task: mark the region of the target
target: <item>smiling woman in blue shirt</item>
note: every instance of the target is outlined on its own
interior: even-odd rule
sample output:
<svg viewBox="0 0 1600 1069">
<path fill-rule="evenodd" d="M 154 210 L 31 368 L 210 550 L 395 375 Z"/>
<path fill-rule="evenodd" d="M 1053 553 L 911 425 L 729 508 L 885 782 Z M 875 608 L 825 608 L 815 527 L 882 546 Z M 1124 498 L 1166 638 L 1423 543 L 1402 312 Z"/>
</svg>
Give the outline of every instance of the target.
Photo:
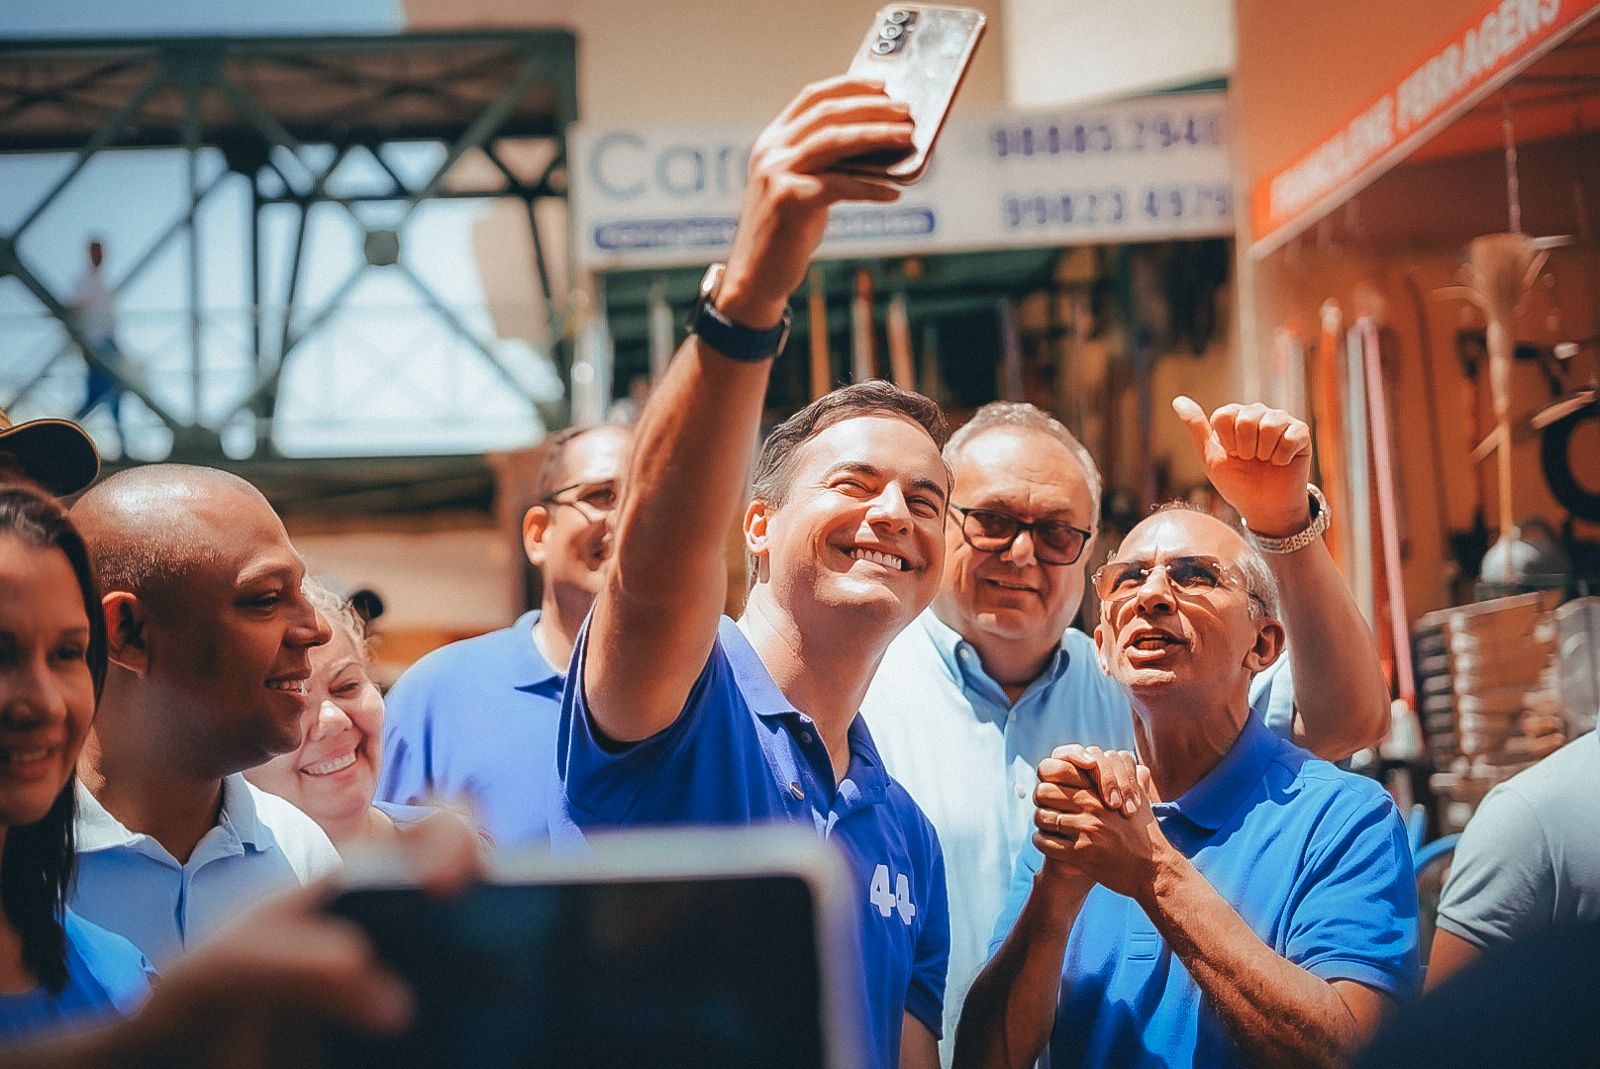
<svg viewBox="0 0 1600 1069">
<path fill-rule="evenodd" d="M 822 398 L 772 432 L 757 463 L 753 495 L 746 494 L 746 475 L 790 296 L 802 281 L 834 202 L 896 199 L 899 191 L 831 169 L 846 158 L 873 152 L 904 152 L 910 143 L 909 113 L 874 83 L 837 79 L 810 86 L 762 133 L 753 151 L 744 213 L 727 269 L 710 273 L 696 324 L 643 413 L 615 530 L 615 560 L 575 651 L 558 743 L 564 822 L 553 836 L 607 826 L 799 821 L 839 846 L 857 881 L 860 979 L 866 990 L 865 1062 L 876 1067 L 936 1066 L 948 941 L 943 865 L 933 829 L 903 789 L 888 776 L 857 710 L 888 642 L 930 603 L 940 580 L 949 477 L 940 455 L 945 425 L 934 403 L 885 383 L 862 383 Z M 745 545 L 754 561 L 754 581 L 742 620 L 719 622 L 727 586 L 723 534 L 741 515 Z"/>
<path fill-rule="evenodd" d="M 0 901 L 0 1046 L 25 1037 L 132 1011 L 148 993 L 150 966 L 131 943 L 68 912 L 63 904 L 73 869 L 74 766 L 86 736 L 106 669 L 106 642 L 98 595 L 84 543 L 59 507 L 31 490 L 0 486 L 0 843 Z"/>
</svg>

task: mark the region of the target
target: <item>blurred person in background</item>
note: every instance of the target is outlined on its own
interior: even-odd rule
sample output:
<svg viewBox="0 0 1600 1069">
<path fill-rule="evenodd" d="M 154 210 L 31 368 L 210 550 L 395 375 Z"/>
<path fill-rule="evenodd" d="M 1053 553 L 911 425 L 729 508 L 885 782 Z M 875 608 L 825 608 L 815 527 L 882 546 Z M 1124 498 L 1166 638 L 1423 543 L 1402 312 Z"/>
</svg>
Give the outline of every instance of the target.
<svg viewBox="0 0 1600 1069">
<path fill-rule="evenodd" d="M 1600 962 L 1600 924 L 1589 921 L 1570 926 L 1554 926 L 1515 941 L 1495 944 L 1462 966 L 1458 974 L 1389 1021 L 1356 1063 L 1357 1069 L 1415 1069 L 1422 1066 L 1441 1066 L 1450 1069 L 1503 1069 L 1507 1066 L 1532 1066 L 1541 1069 L 1593 1069 L 1600 1046 L 1600 1015 L 1594 1012 L 1597 997 L 1596 962 Z"/>
<path fill-rule="evenodd" d="M 551 437 L 541 463 L 537 500 L 523 519 L 523 549 L 542 577 L 541 607 L 524 615 L 508 628 L 451 644 L 422 657 L 388 692 L 383 766 L 377 795 L 389 803 L 414 804 L 435 801 L 468 809 L 500 847 L 547 844 L 550 814 L 556 804 L 555 751 L 561 699 L 574 640 L 600 588 L 611 553 L 611 522 L 620 497 L 632 433 L 625 427 L 605 424 L 565 430 Z"/>
<path fill-rule="evenodd" d="M 216 469 L 167 464 L 127 469 L 99 483 L 76 502 L 71 514 L 89 543 L 102 586 L 110 665 L 98 716 L 80 760 L 77 821 L 78 873 L 70 901 L 76 912 L 132 940 L 159 968 L 271 892 L 303 884 L 339 866 L 339 856 L 321 827 L 292 805 L 251 785 L 240 773 L 299 746 L 310 651 L 328 640 L 330 633 L 300 589 L 305 569 L 272 505 L 248 482 Z"/>
<path fill-rule="evenodd" d="M 1419 984 L 1417 892 L 1404 827 L 1394 803 L 1378 783 L 1340 770 L 1272 732 L 1249 708 L 1250 680 L 1282 655 L 1285 636 L 1276 582 L 1263 556 L 1235 527 L 1181 506 L 1164 509 L 1137 525 L 1092 579 L 1101 604 L 1095 639 L 1098 660 L 1131 701 L 1138 754 L 1069 744 L 1039 764 L 1033 841 L 1019 856 L 1011 894 L 995 931 L 996 952 L 968 992 L 954 1060 L 959 1067 L 1031 1067 L 1045 1050 L 1054 1068 L 1113 1065 L 1248 1067 L 1342 1065 L 1371 1037 L 1383 1017 Z"/>
<path fill-rule="evenodd" d="M 32 484 L 57 497 L 68 497 L 86 488 L 98 475 L 100 464 L 99 454 L 92 440 L 76 423 L 55 419 L 38 419 L 16 424 L 0 408 L 0 486 L 22 482 Z"/>
<path fill-rule="evenodd" d="M 311 666 L 302 713 L 303 738 L 299 748 L 246 771 L 245 778 L 259 788 L 287 800 L 318 822 L 341 853 L 358 842 L 393 844 L 404 829 L 436 814 L 445 819 L 458 819 L 435 808 L 372 801 L 383 762 L 384 699 L 367 672 L 368 656 L 363 622 L 350 603 L 314 579 L 302 583 L 304 593 L 331 632 L 330 641 L 311 650 Z"/>
<path fill-rule="evenodd" d="M 80 421 L 102 405 L 108 407 L 118 439 L 119 451 L 126 453 L 126 440 L 121 410 L 123 387 L 111 369 L 121 368 L 123 358 L 117 343 L 114 304 L 115 292 L 106 286 L 103 276 L 105 249 L 102 239 L 95 237 L 87 245 L 87 266 L 69 303 L 79 334 L 93 353 L 85 353 L 86 372 L 85 397 L 73 419 Z"/>
<path fill-rule="evenodd" d="M 1590 731 L 1492 789 L 1471 818 L 1458 843 L 1441 896 L 1427 974 L 1430 991 L 1488 951 L 1548 932 L 1600 923 L 1600 732 Z"/>
<path fill-rule="evenodd" d="M 106 670 L 105 630 L 87 548 L 59 506 L 30 489 L 0 487 L 0 845 L 0 1044 L 133 1011 L 148 993 L 150 964 L 130 942 L 66 910 L 65 903 L 73 872 L 74 766 L 89 730 Z"/>
<path fill-rule="evenodd" d="M 1131 750 L 1135 726 L 1127 695 L 1099 666 L 1090 636 L 1069 625 L 1082 601 L 1099 526 L 1101 478 L 1092 456 L 1064 425 L 1033 405 L 997 401 L 982 408 L 952 436 L 943 453 L 954 475 L 942 586 L 932 606 L 892 642 L 861 707 L 892 775 L 904 783 L 933 822 L 946 853 L 952 936 L 942 1056 L 948 1065 L 964 993 L 987 959 L 989 943 L 1006 897 L 1014 862 L 1031 835 L 1036 766 L 1058 746 L 1070 743 Z M 1312 458 L 1309 427 L 1286 412 L 1261 405 L 1224 405 L 1208 418 L 1190 398 L 1179 397 L 1173 407 L 1190 430 L 1206 475 L 1256 534 L 1281 547 L 1264 558 L 1280 582 L 1290 641 L 1288 652 L 1252 678 L 1249 693 L 1251 712 L 1276 733 L 1332 761 L 1380 740 L 1387 721 L 1387 695 L 1372 636 L 1320 536 L 1329 519 L 1307 490 Z M 1316 681 L 1296 701 L 1294 678 Z M 963 763 L 963 776 L 948 774 L 952 754 Z M 1285 537 L 1298 534 L 1299 542 L 1282 552 Z"/>
</svg>

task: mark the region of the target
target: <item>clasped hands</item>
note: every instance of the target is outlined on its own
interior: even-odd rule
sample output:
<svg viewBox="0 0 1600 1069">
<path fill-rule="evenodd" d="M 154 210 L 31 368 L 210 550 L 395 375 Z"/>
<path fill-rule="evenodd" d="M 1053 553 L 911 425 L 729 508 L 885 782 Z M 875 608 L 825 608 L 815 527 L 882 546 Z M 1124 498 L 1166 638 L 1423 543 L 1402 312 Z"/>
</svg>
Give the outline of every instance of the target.
<svg viewBox="0 0 1600 1069">
<path fill-rule="evenodd" d="M 1162 863 L 1172 850 L 1153 815 L 1152 802 L 1158 800 L 1150 773 L 1130 752 L 1074 744 L 1058 747 L 1037 768 L 1039 783 L 1034 792 L 1036 830 L 1032 841 L 1045 857 L 1043 875 L 1079 885 L 1098 883 L 1117 893 L 1141 900 L 1152 891 Z"/>
</svg>

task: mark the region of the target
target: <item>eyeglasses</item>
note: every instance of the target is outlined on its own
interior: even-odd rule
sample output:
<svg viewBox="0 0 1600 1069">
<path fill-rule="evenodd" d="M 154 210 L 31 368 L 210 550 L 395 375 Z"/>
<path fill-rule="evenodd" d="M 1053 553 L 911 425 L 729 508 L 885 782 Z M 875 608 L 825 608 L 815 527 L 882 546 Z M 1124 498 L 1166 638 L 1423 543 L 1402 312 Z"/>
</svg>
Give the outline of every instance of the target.
<svg viewBox="0 0 1600 1069">
<path fill-rule="evenodd" d="M 620 496 L 615 479 L 594 483 L 575 483 L 555 490 L 541 499 L 542 504 L 559 507 L 564 505 L 574 508 L 591 523 L 598 522 L 615 509 L 620 501 Z M 562 500 L 559 496 L 570 491 L 578 491 L 572 499 Z"/>
<path fill-rule="evenodd" d="M 967 508 L 952 505 L 952 510 L 962 516 L 961 530 L 966 543 L 979 552 L 1001 554 L 1008 550 L 1022 532 L 1029 532 L 1033 538 L 1035 557 L 1040 563 L 1061 566 L 1073 564 L 1079 559 L 1093 532 L 1058 520 L 1040 520 L 1028 522 L 1007 513 L 989 509 Z"/>
<path fill-rule="evenodd" d="M 1225 585 L 1235 586 L 1245 591 L 1253 603 L 1265 611 L 1265 602 L 1256 592 L 1249 590 L 1247 580 L 1241 572 L 1215 557 L 1199 555 L 1184 555 L 1156 563 L 1141 561 L 1109 561 L 1092 574 L 1091 581 L 1096 592 L 1103 602 L 1115 604 L 1133 597 L 1143 588 L 1155 571 L 1164 571 L 1168 582 L 1177 593 L 1189 596 L 1201 596 Z"/>
</svg>

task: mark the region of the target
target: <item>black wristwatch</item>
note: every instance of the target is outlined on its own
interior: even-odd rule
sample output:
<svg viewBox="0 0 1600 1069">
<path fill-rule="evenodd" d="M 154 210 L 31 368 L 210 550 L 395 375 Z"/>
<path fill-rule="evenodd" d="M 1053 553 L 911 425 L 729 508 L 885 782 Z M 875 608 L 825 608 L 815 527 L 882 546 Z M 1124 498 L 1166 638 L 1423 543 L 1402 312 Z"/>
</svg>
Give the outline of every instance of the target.
<svg viewBox="0 0 1600 1069">
<path fill-rule="evenodd" d="M 703 277 L 698 298 L 691 313 L 687 328 L 713 350 L 735 360 L 757 362 L 773 358 L 783 351 L 789 335 L 792 322 L 792 313 L 786 307 L 778 325 L 770 329 L 758 330 L 735 323 L 717 309 L 714 302 L 720 289 L 726 265 L 722 263 L 711 264 Z"/>
</svg>

